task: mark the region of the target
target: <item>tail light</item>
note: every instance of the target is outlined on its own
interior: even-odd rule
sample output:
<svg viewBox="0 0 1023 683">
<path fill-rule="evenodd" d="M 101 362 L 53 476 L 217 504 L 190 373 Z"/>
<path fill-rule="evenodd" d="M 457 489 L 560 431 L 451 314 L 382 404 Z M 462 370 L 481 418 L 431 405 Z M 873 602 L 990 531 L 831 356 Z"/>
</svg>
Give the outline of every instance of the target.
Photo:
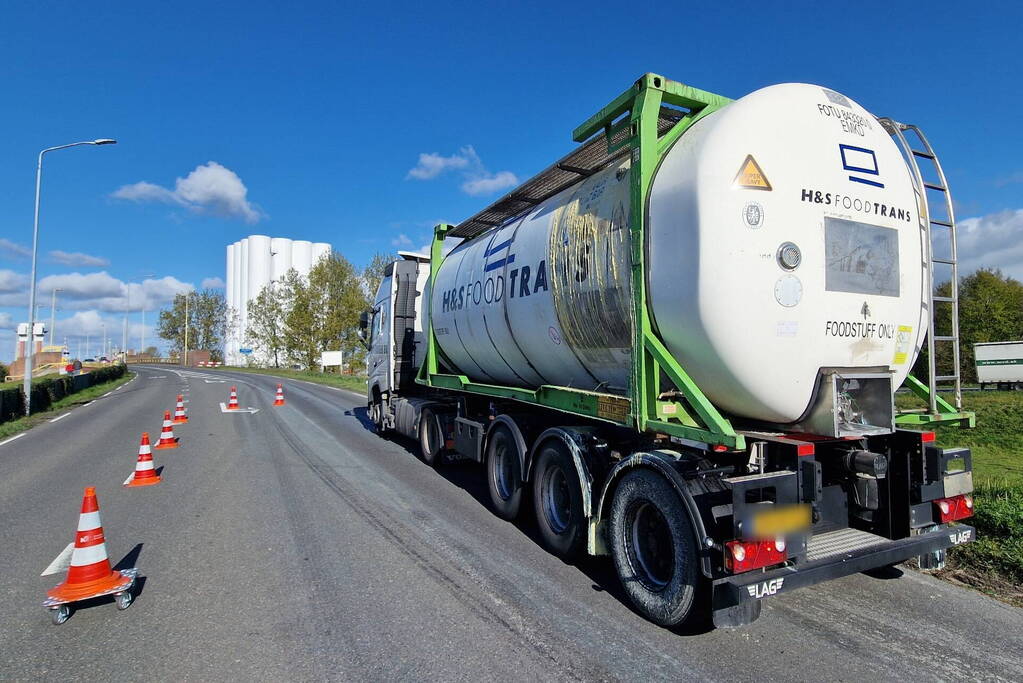
<svg viewBox="0 0 1023 683">
<path fill-rule="evenodd" d="M 959 520 L 967 518 L 973 515 L 973 500 L 971 495 L 967 494 L 935 500 L 933 502 L 938 514 L 941 523 L 945 523 Z"/>
<path fill-rule="evenodd" d="M 734 540 L 725 543 L 725 567 L 733 573 L 740 573 L 785 562 L 787 558 L 786 549 L 786 543 L 783 537 L 776 538 L 778 539 L 749 541 Z"/>
</svg>

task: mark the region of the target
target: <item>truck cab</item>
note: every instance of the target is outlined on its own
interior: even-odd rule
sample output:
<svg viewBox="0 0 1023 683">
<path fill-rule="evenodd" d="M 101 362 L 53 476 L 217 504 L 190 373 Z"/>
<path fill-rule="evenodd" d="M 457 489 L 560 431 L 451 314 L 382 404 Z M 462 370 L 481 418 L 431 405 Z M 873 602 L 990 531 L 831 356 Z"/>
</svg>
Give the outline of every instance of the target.
<svg viewBox="0 0 1023 683">
<path fill-rule="evenodd" d="M 428 307 L 423 305 L 430 272 L 429 257 L 409 252 L 398 252 L 399 259 L 388 265 L 373 300 L 373 307 L 363 316 L 361 323 L 363 338 L 368 349 L 367 362 L 367 402 L 370 416 L 379 429 L 386 430 L 395 428 L 395 412 L 398 397 L 416 391 L 415 377 L 425 352 L 424 317 Z"/>
</svg>

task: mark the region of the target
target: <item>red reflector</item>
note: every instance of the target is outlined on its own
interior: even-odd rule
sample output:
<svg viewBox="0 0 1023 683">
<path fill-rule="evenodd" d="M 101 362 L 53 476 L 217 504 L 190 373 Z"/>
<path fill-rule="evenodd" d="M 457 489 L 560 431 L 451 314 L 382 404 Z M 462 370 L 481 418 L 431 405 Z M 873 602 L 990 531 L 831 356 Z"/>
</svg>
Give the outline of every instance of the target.
<svg viewBox="0 0 1023 683">
<path fill-rule="evenodd" d="M 941 523 L 946 523 L 963 519 L 970 517 L 973 513 L 973 500 L 971 495 L 966 494 L 949 498 L 934 500 L 933 503 L 938 514 Z"/>
<path fill-rule="evenodd" d="M 726 542 L 724 555 L 726 568 L 733 573 L 740 573 L 784 562 L 787 558 L 784 546 L 779 550 L 774 540 L 754 541 L 743 541 L 736 540 Z"/>
<path fill-rule="evenodd" d="M 728 447 L 724 445 L 717 445 L 713 446 L 713 451 L 716 452 L 720 453 L 728 451 Z"/>
<path fill-rule="evenodd" d="M 936 438 L 935 432 L 923 432 L 921 435 L 922 442 L 927 443 L 934 442 Z"/>
<path fill-rule="evenodd" d="M 809 456 L 815 454 L 815 449 L 814 444 L 810 443 L 802 443 L 797 446 L 797 456 Z"/>
</svg>

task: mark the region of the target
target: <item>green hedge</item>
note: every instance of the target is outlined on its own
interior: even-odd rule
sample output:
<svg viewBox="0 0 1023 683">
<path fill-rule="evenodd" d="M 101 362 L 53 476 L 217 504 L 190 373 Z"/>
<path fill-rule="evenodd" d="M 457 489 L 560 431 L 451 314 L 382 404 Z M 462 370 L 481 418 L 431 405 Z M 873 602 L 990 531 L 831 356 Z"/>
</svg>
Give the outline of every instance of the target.
<svg viewBox="0 0 1023 683">
<path fill-rule="evenodd" d="M 31 389 L 33 413 L 49 410 L 53 403 L 85 388 L 121 377 L 126 373 L 125 365 L 114 365 L 96 369 L 87 373 L 75 376 L 44 377 L 33 381 Z M 23 391 L 21 385 L 0 390 L 0 423 L 23 416 L 24 407 Z"/>
</svg>

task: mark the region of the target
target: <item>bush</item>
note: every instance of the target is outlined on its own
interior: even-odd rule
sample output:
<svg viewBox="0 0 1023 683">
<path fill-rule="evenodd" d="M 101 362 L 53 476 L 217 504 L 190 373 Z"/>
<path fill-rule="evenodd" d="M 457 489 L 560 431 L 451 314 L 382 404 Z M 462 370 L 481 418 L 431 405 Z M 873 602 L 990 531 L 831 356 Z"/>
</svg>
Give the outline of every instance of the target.
<svg viewBox="0 0 1023 683">
<path fill-rule="evenodd" d="M 44 377 L 33 381 L 31 390 L 32 402 L 32 413 L 47 411 L 56 402 L 88 387 L 123 377 L 127 368 L 122 364 L 107 367 L 99 368 L 88 373 L 76 376 L 62 376 Z M 21 417 L 24 410 L 24 399 L 21 385 L 0 390 L 0 423 Z"/>
</svg>

